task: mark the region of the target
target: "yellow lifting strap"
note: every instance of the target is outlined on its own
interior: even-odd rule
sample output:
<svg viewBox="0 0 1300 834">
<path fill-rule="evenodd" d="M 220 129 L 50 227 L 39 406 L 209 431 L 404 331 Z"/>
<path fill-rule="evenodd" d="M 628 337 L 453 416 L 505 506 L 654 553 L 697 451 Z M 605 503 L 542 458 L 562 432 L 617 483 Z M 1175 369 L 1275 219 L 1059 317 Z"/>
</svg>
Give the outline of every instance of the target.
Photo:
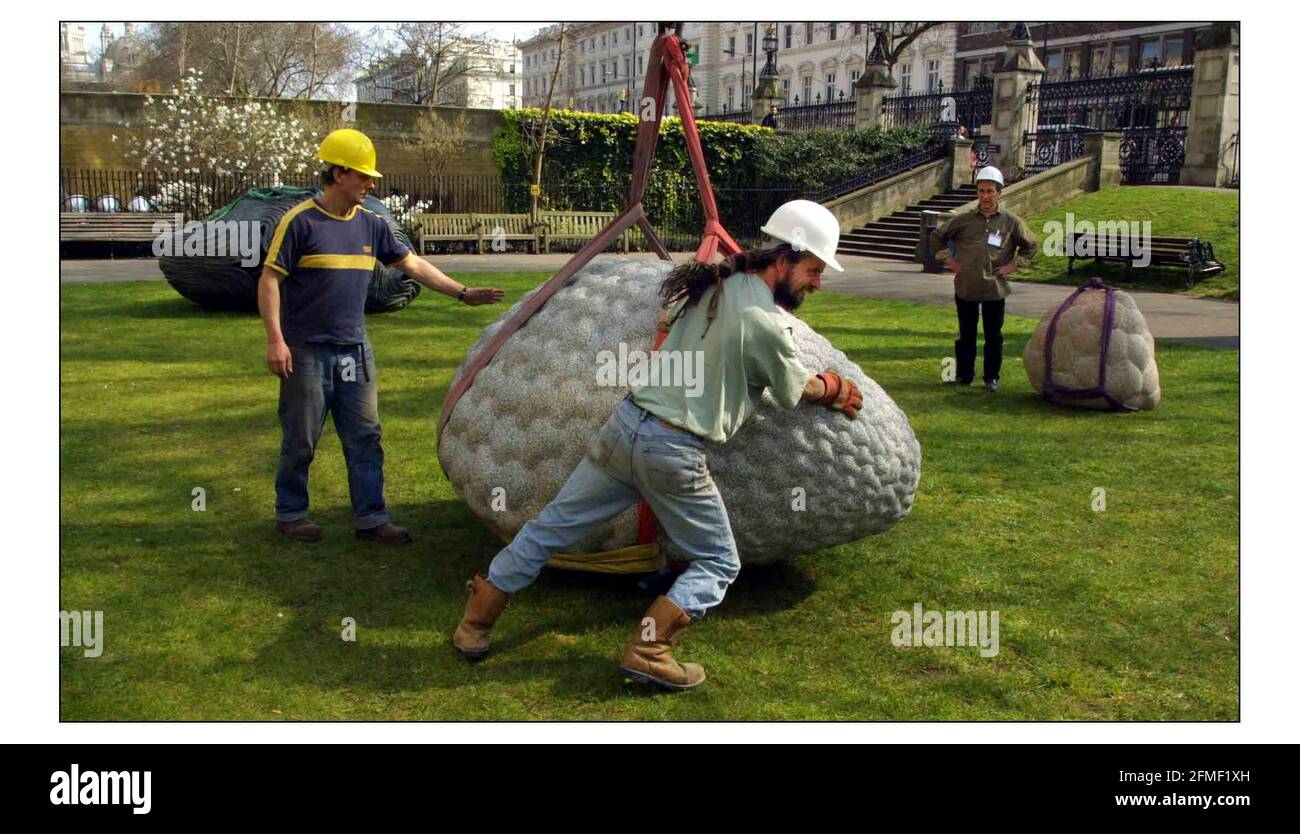
<svg viewBox="0 0 1300 834">
<path fill-rule="evenodd" d="M 548 563 L 549 567 L 566 570 L 611 574 L 652 573 L 666 567 L 666 560 L 657 543 L 632 545 L 605 551 L 572 554 L 556 552 Z M 513 540 L 512 536 L 500 535 L 507 544 Z"/>
</svg>

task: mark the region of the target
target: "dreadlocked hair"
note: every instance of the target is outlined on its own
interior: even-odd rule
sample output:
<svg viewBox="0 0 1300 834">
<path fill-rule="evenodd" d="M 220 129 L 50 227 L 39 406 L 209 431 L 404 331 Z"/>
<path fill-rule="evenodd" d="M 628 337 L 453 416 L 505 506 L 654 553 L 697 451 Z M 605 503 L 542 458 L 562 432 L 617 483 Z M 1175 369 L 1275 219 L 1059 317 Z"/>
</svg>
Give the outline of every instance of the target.
<svg viewBox="0 0 1300 834">
<path fill-rule="evenodd" d="M 802 255 L 790 243 L 782 242 L 765 248 L 744 250 L 718 263 L 703 263 L 693 260 L 688 261 L 675 267 L 661 284 L 659 294 L 664 307 L 685 296 L 686 301 L 670 322 L 670 327 L 687 310 L 697 304 L 710 287 L 717 287 L 709 303 L 707 331 L 715 316 L 723 282 L 726 278 L 736 273 L 759 272 L 783 258 L 796 262 Z"/>
</svg>

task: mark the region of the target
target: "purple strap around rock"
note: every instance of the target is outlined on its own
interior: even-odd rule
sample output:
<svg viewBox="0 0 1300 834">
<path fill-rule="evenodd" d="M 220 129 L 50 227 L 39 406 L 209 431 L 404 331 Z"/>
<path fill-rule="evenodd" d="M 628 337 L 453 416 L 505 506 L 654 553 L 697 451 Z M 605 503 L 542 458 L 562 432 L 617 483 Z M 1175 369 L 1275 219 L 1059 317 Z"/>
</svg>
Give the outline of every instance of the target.
<svg viewBox="0 0 1300 834">
<path fill-rule="evenodd" d="M 1100 277 L 1094 276 L 1086 283 L 1078 287 L 1070 297 L 1055 311 L 1047 332 L 1045 346 L 1045 373 L 1043 395 L 1047 398 L 1059 397 L 1065 399 L 1076 399 L 1103 398 L 1111 411 L 1133 412 L 1139 410 L 1122 402 L 1108 393 L 1106 384 L 1108 355 L 1114 319 L 1114 287 L 1104 284 Z M 1089 388 L 1068 388 L 1054 383 L 1052 371 L 1052 353 L 1059 319 L 1081 294 L 1090 289 L 1102 289 L 1105 293 L 1105 304 L 1101 337 L 1098 382 L 1096 386 Z"/>
</svg>

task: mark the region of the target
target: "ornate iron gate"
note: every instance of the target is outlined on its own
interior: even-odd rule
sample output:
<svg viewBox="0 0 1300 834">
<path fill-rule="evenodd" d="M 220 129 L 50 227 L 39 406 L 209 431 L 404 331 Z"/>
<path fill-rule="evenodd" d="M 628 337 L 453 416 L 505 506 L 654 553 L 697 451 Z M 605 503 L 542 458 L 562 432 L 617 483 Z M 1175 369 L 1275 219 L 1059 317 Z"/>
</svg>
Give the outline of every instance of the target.
<svg viewBox="0 0 1300 834">
<path fill-rule="evenodd" d="M 1124 184 L 1177 184 L 1185 156 L 1187 116 L 1192 99 L 1192 66 L 1148 69 L 1122 75 L 1106 74 L 1071 78 L 1068 72 L 1062 80 L 1032 85 L 1028 91 L 1027 108 L 1032 129 L 1024 133 L 1025 165 L 1027 173 L 1036 173 L 1083 155 L 1083 135 L 1098 131 L 1122 131 L 1120 162 Z"/>
</svg>

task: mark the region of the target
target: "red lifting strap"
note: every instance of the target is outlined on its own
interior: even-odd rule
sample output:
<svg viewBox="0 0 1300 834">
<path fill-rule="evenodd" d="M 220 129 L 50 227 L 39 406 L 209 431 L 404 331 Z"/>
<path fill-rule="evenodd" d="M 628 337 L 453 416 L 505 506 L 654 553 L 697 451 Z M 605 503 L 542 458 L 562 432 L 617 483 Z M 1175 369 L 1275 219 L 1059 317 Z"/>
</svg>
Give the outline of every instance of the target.
<svg viewBox="0 0 1300 834">
<path fill-rule="evenodd" d="M 740 251 L 739 246 L 721 224 L 705 163 L 689 89 L 689 68 L 680 43 L 680 23 L 659 23 L 658 34 L 651 48 L 640 106 L 635 109 L 644 114 L 647 102 L 653 106 L 651 117 L 644 116 L 639 124 L 633 157 L 633 175 L 626 208 L 593 239 L 584 246 L 509 319 L 471 362 L 445 398 L 438 424 L 438 443 L 458 401 L 473 384 L 479 371 L 489 363 L 506 341 L 528 321 L 572 276 L 634 224 L 640 227 L 648 242 L 661 259 L 672 260 L 645 214 L 642 202 L 667 101 L 667 86 L 672 81 L 689 156 L 698 186 L 705 219 L 703 236 L 694 258 L 701 262 L 711 262 L 718 252 L 730 257 Z M 657 521 L 648 504 L 643 500 L 638 507 L 638 543 L 652 543 L 655 539 Z M 658 348 L 666 334 L 659 333 L 654 346 Z"/>
</svg>

